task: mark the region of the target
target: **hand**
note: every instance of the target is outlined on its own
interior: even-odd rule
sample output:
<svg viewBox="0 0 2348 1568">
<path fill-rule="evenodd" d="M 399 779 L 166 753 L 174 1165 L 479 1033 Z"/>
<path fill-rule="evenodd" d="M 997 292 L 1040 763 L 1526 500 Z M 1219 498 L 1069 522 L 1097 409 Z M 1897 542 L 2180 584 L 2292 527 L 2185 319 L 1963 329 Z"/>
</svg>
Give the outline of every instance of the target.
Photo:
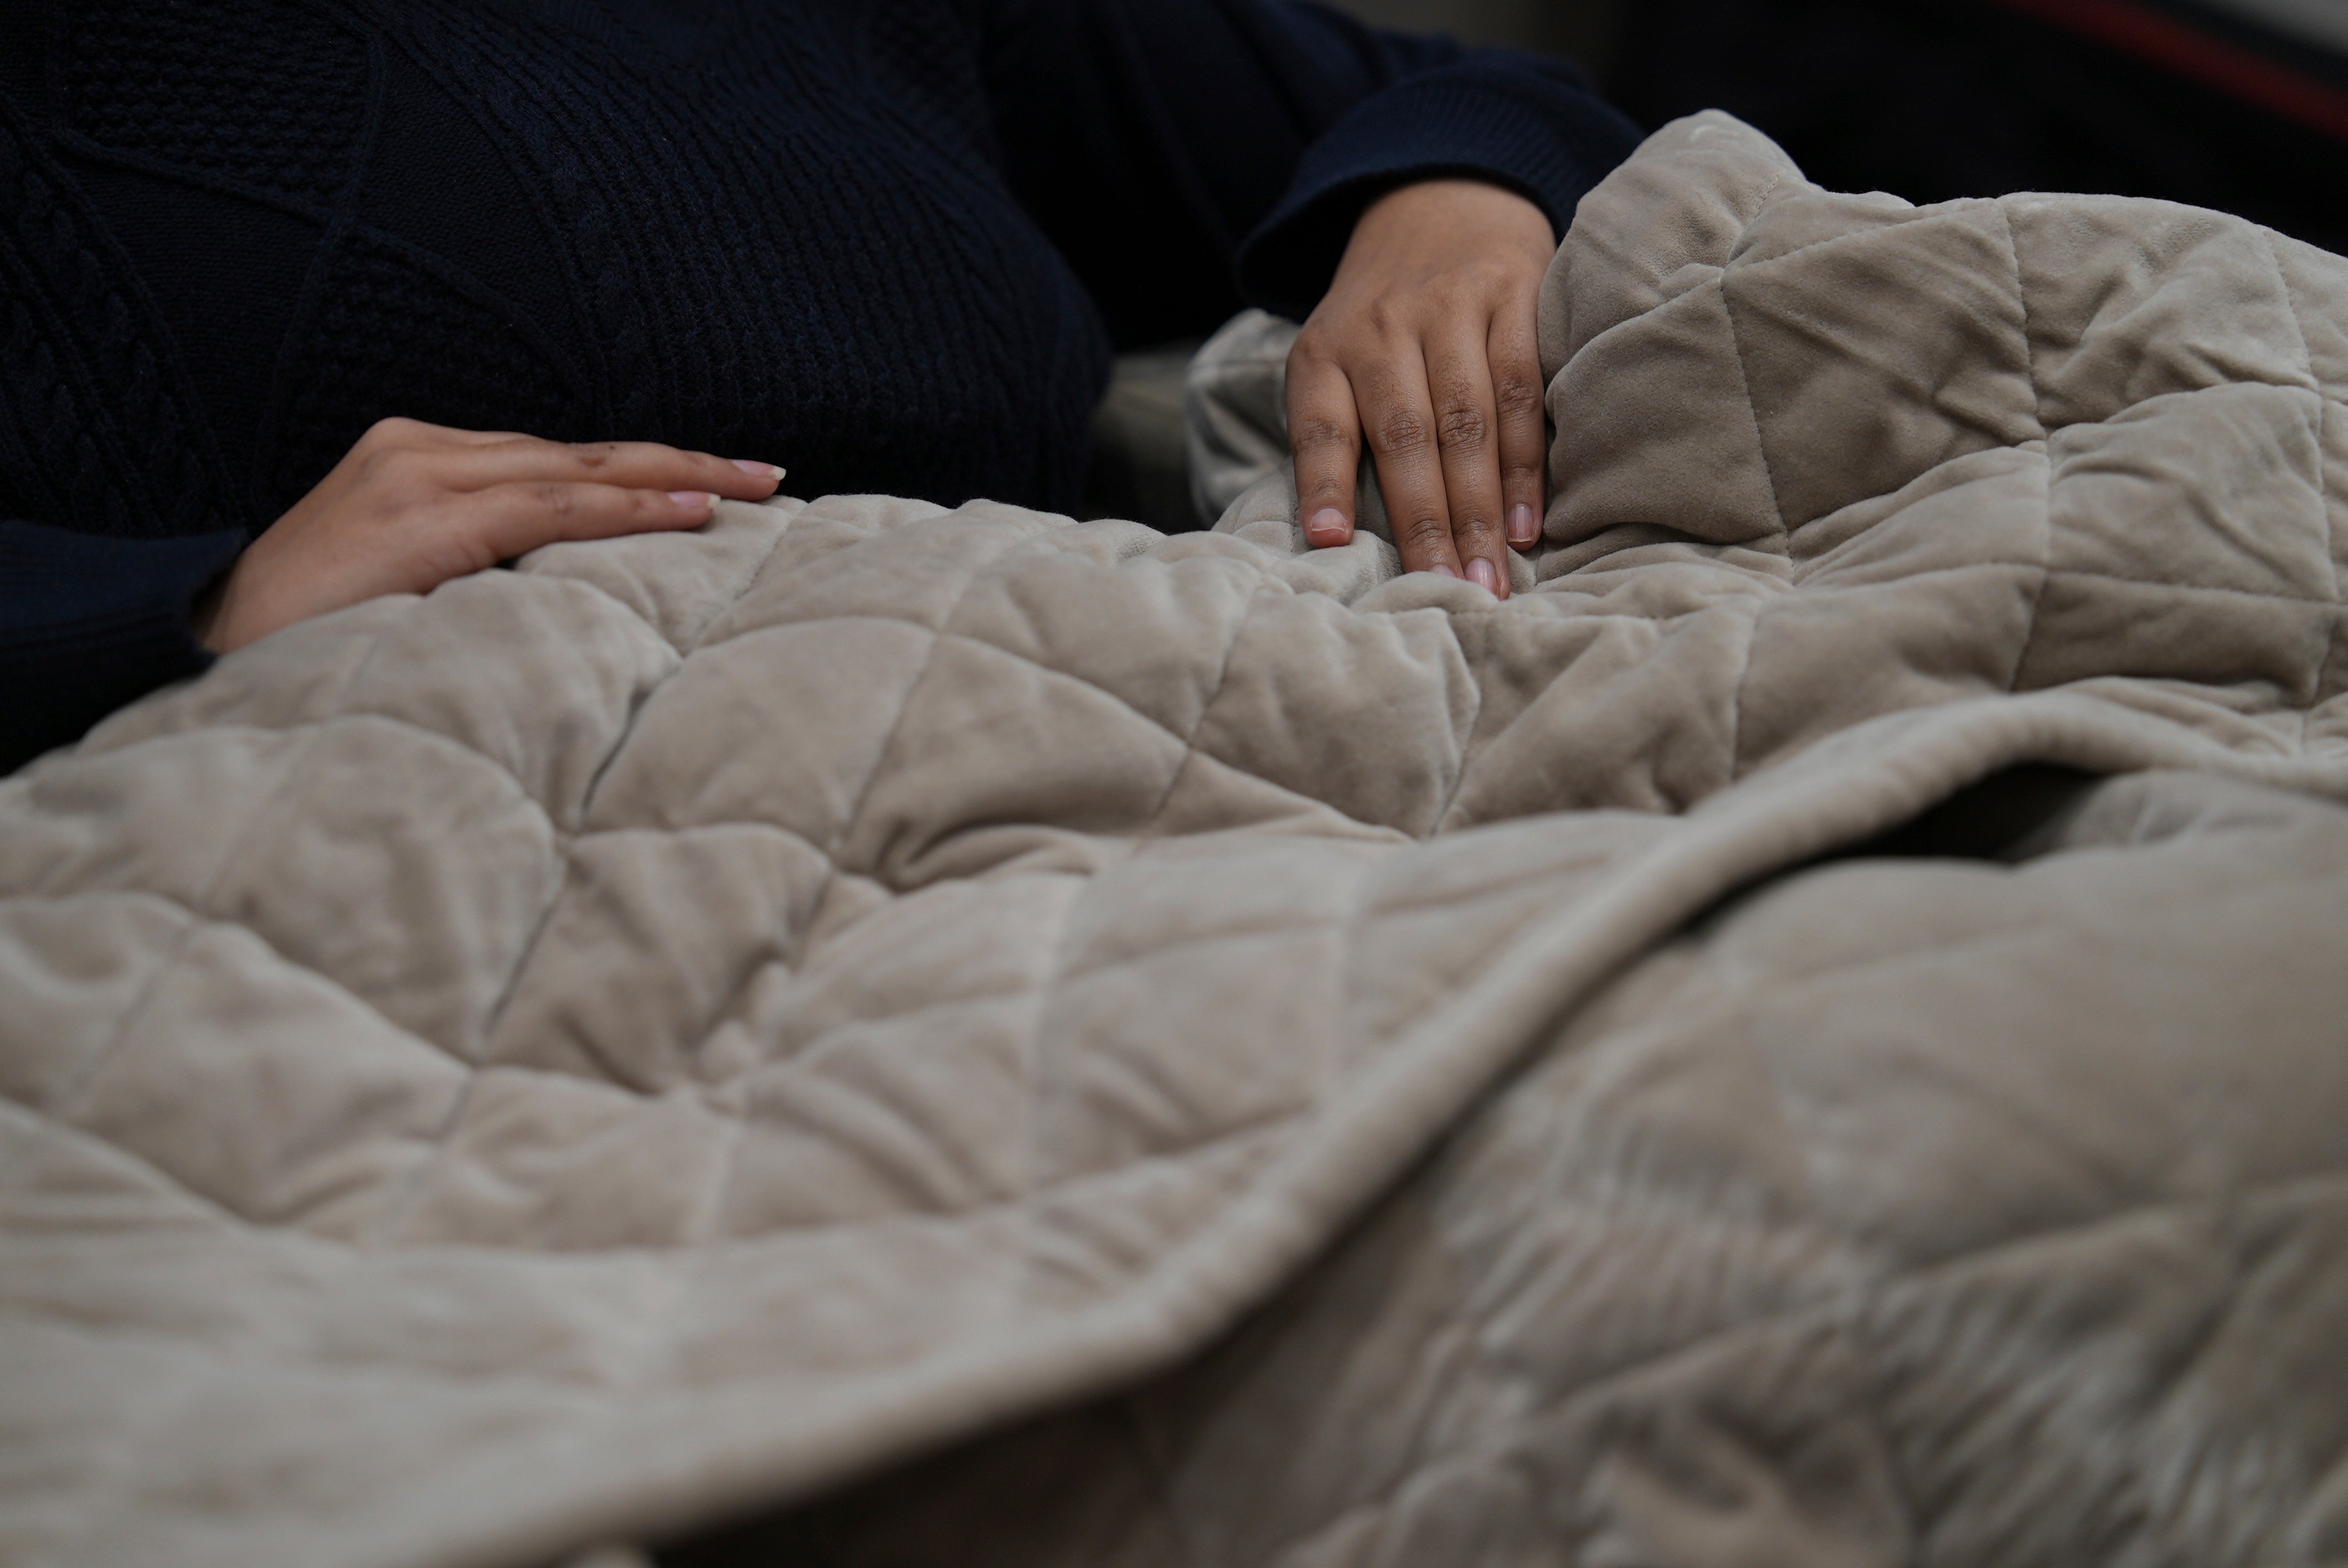
<svg viewBox="0 0 2348 1568">
<path fill-rule="evenodd" d="M 759 500 L 774 494 L 783 472 L 768 464 L 718 458 L 647 443 L 561 444 L 517 435 L 463 431 L 394 417 L 374 425 L 324 478 L 244 550 L 225 578 L 196 610 L 197 640 L 214 652 L 227 652 L 300 620 L 389 593 L 420 593 L 549 543 L 695 527 L 709 520 L 718 497 Z"/>
<path fill-rule="evenodd" d="M 1344 545 L 1354 534 L 1358 455 L 1367 439 L 1405 569 L 1468 577 L 1503 599 L 1509 589 L 1506 548 L 1529 548 L 1540 537 L 1547 445 L 1536 326 L 1538 292 L 1557 244 L 1547 218 L 1534 203 L 1499 187 L 1473 180 L 1441 179 L 1404 187 L 1378 200 L 1361 215 L 1328 292 L 1303 327 L 1288 359 L 1287 402 L 1300 503 L 1308 546 Z"/>
</svg>

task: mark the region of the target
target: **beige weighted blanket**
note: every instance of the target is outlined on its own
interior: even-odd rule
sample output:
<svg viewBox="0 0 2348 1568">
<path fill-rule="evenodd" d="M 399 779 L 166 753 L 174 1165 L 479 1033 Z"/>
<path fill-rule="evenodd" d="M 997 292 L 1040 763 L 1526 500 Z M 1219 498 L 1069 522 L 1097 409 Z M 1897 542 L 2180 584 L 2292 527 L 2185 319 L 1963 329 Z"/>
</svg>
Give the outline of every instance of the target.
<svg viewBox="0 0 2348 1568">
<path fill-rule="evenodd" d="M 7 1563 L 516 1565 L 769 1510 L 700 1560 L 1252 1564 L 2319 1563 L 2348 1546 L 2348 655 L 2339 584 L 2348 510 L 2348 263 L 2223 217 L 2137 200 L 2028 196 L 1928 209 L 1818 192 L 1752 131 L 1714 116 L 1668 128 L 1584 202 L 1542 303 L 1560 497 L 1515 599 L 1395 571 L 1381 540 L 1303 558 L 1274 483 L 1244 497 L 1214 536 L 859 497 L 728 509 L 705 533 L 582 547 L 290 630 L 0 784 L 0 1556 Z M 2006 859 L 1812 863 L 2024 762 L 2131 774 L 1975 835 Z M 784 1505 L 960 1442 L 795 1513 Z"/>
</svg>

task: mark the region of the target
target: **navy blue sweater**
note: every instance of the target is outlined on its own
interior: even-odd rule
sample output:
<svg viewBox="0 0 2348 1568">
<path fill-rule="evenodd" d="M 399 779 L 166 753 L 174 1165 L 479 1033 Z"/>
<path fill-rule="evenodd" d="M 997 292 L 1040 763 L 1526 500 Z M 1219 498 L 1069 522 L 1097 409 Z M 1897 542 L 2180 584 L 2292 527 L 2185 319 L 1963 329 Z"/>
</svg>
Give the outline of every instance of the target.
<svg viewBox="0 0 2348 1568">
<path fill-rule="evenodd" d="M 1323 7 L 1264 0 L 20 0 L 0 15 L 0 771 L 77 735 L 115 706 L 206 664 L 188 629 L 189 606 L 243 548 L 385 415 L 570 439 L 629 437 L 787 464 L 795 494 L 868 490 L 1067 507 L 1082 483 L 1088 423 L 1113 348 L 1208 331 L 1245 299 L 1301 317 L 1321 294 L 1363 204 L 1407 179 L 1468 172 L 1519 189 L 1563 231 L 1581 195 L 1631 149 L 1637 132 L 1561 64 L 1370 31 Z"/>
</svg>

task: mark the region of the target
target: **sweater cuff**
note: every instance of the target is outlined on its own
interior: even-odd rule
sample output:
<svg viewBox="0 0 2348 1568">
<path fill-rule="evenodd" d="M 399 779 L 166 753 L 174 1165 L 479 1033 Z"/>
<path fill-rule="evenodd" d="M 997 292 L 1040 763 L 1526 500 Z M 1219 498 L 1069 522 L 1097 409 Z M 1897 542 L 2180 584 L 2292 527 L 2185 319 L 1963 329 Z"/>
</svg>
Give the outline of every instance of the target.
<svg viewBox="0 0 2348 1568">
<path fill-rule="evenodd" d="M 1275 210 L 1243 243 L 1237 261 L 1241 292 L 1251 302 L 1301 322 L 1323 295 L 1362 211 L 1381 194 L 1406 184 L 1437 178 L 1477 178 L 1510 189 L 1539 204 L 1561 239 L 1582 196 L 1637 148 L 1643 135 L 1628 118 L 1556 67 L 1553 73 L 1517 53 L 1481 50 L 1452 65 L 1403 79 L 1361 101 L 1306 151 L 1290 190 Z"/>
<path fill-rule="evenodd" d="M 0 774 L 12 771 L 44 752 L 77 740 L 108 713 L 165 684 L 199 674 L 214 661 L 193 636 L 189 619 L 193 602 L 232 562 L 248 540 L 238 531 L 165 538 L 129 538 L 87 534 L 13 520 L 0 520 L 0 686 L 11 694 L 0 729 Z"/>
</svg>

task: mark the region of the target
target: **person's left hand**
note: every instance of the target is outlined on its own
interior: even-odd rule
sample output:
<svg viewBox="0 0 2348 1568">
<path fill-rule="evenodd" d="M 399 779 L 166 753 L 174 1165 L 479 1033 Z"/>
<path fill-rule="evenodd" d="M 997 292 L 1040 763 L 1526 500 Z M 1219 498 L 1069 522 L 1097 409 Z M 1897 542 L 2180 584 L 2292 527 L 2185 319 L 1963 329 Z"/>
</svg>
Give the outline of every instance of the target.
<svg viewBox="0 0 2348 1568">
<path fill-rule="evenodd" d="M 1304 325 L 1288 359 L 1287 404 L 1302 519 L 1309 547 L 1344 544 L 1354 536 L 1356 473 L 1363 442 L 1370 447 L 1404 569 L 1467 577 L 1503 599 L 1509 592 L 1508 548 L 1529 548 L 1540 536 L 1547 443 L 1536 327 L 1538 292 L 1558 242 L 1545 214 L 1529 200 L 1491 183 L 1443 179 L 1404 187 L 1376 200 L 1361 215 L 1329 291 Z"/>
</svg>

